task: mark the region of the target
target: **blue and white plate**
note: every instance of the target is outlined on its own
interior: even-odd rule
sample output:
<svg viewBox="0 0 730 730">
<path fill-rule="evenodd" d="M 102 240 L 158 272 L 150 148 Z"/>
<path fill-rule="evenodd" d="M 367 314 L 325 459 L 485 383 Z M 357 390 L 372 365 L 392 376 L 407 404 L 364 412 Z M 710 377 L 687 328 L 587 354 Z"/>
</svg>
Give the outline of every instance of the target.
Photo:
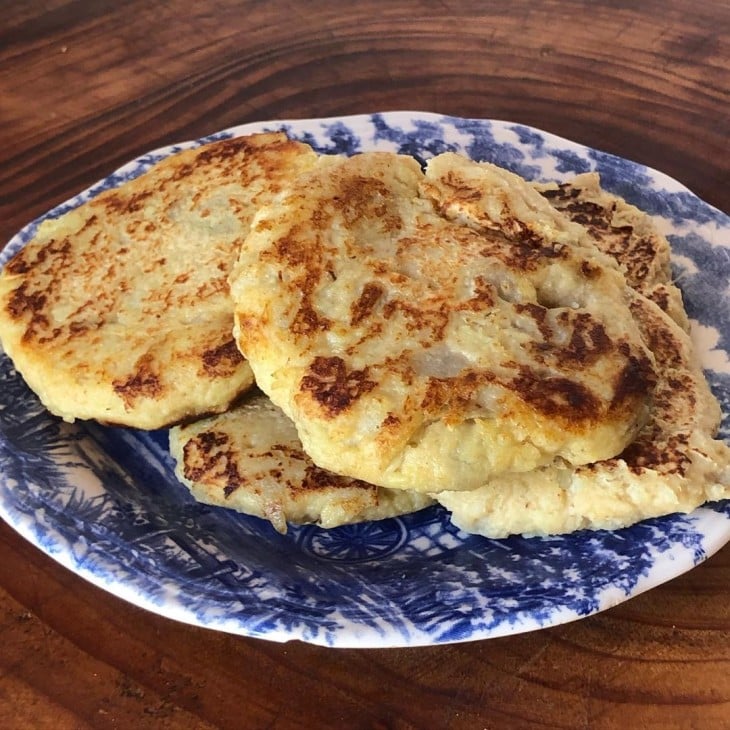
<svg viewBox="0 0 730 730">
<path fill-rule="evenodd" d="M 581 618 L 608 608 L 691 569 L 730 540 L 730 501 L 708 505 L 687 516 L 667 516 L 614 532 L 583 532 L 564 537 L 492 540 L 460 533 L 438 506 L 410 516 L 326 531 L 312 526 L 293 528 L 283 537 L 264 521 L 196 503 L 175 479 L 165 432 L 146 433 L 79 423 L 70 426 L 47 414 L 0 352 L 0 515 L 27 539 L 74 572 L 125 600 L 173 619 L 223 631 L 277 641 L 296 639 L 329 646 L 352 647 L 412 646 L 481 639 L 537 629 Z M 210 139 L 279 128 L 329 154 L 388 149 L 423 159 L 450 150 L 503 165 L 530 179 L 562 179 L 597 168 L 605 187 L 652 214 L 673 245 L 676 278 L 684 293 L 696 343 L 714 391 L 724 406 L 723 438 L 730 433 L 730 219 L 666 176 L 635 163 L 518 124 L 404 112 L 342 118 L 251 124 L 215 134 Z M 101 191 L 136 176 L 162 157 L 201 140 L 147 153 L 43 217 L 55 217 Z M 32 237 L 39 220 L 17 233 L 0 257 L 2 264 Z"/>
</svg>

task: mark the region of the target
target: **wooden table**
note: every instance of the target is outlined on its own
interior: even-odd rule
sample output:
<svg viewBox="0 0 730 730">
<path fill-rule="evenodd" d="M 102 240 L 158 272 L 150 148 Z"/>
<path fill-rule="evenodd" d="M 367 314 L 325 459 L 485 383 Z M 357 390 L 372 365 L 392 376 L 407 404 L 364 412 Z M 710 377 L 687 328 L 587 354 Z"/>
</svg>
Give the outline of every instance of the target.
<svg viewBox="0 0 730 730">
<path fill-rule="evenodd" d="M 730 211 L 730 6 L 726 1 L 648 0 L 642 3 L 606 2 L 434 2 L 259 2 L 170 0 L 164 3 L 52 0 L 19 3 L 3 0 L 0 8 L 0 240 L 5 241 L 25 223 L 143 151 L 248 121 L 406 109 L 502 119 L 529 124 L 661 169 L 722 210 Z M 382 650 L 330 650 L 297 643 L 281 645 L 181 625 L 126 604 L 66 571 L 3 525 L 0 529 L 0 728 L 610 728 L 615 727 L 730 728 L 730 551 L 727 547 L 693 571 L 613 609 L 578 622 L 514 637 L 441 647 Z"/>
</svg>

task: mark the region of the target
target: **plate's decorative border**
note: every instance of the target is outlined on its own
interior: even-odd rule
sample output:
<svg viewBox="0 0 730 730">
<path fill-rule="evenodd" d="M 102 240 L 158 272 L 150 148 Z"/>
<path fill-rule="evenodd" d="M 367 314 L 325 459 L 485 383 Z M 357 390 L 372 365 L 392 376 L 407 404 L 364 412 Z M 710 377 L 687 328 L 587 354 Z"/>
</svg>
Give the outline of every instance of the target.
<svg viewBox="0 0 730 730">
<path fill-rule="evenodd" d="M 410 646 L 487 638 L 550 626 L 598 612 L 687 571 L 730 541 L 730 501 L 706 506 L 689 515 L 651 520 L 617 532 L 582 532 L 567 537 L 493 540 L 461 534 L 438 506 L 406 517 L 325 531 L 306 525 L 281 536 L 260 520 L 195 503 L 174 478 L 164 432 L 146 433 L 82 424 L 63 424 L 47 413 L 0 352 L 0 515 L 25 537 L 74 572 L 125 599 L 170 618 L 225 631 L 279 641 L 295 639 L 332 646 Z M 500 164 L 529 178 L 559 179 L 596 168 L 605 186 L 653 215 L 673 244 L 676 273 L 686 297 L 696 341 L 714 391 L 723 407 L 722 435 L 730 434 L 730 297 L 727 292 L 730 219 L 663 174 L 532 128 L 506 122 L 453 118 L 418 112 L 395 112 L 334 119 L 286 121 L 244 125 L 196 141 L 149 152 L 21 230 L 0 255 L 0 265 L 31 238 L 41 220 L 61 214 L 99 192 L 134 177 L 171 152 L 213 139 L 279 128 L 325 153 L 353 154 L 374 148 L 411 154 L 422 160 L 448 149 Z"/>
</svg>

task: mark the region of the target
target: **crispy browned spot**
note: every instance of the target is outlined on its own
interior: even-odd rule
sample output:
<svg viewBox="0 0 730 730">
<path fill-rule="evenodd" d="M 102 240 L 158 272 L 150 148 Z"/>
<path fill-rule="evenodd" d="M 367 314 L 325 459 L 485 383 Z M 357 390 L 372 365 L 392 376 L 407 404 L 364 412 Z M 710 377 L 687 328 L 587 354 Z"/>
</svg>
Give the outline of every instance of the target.
<svg viewBox="0 0 730 730">
<path fill-rule="evenodd" d="M 12 318 L 19 319 L 24 315 L 29 313 L 32 316 L 36 316 L 39 311 L 42 310 L 46 302 L 46 295 L 39 292 L 29 292 L 26 282 L 14 290 L 8 302 L 7 309 Z"/>
<path fill-rule="evenodd" d="M 314 308 L 308 298 L 303 301 L 290 325 L 290 331 L 294 334 L 299 335 L 310 336 L 319 331 L 327 331 L 332 325 L 332 321 L 328 318 L 320 315 Z"/>
<path fill-rule="evenodd" d="M 33 252 L 32 249 L 26 248 L 18 252 L 6 265 L 6 271 L 11 274 L 25 274 L 33 267 L 39 267 L 50 257 L 57 258 L 65 262 L 71 249 L 71 241 L 67 236 L 59 240 L 55 239 L 51 239 L 43 246 Z M 30 256 L 34 256 L 33 260 L 29 260 Z"/>
<path fill-rule="evenodd" d="M 472 184 L 467 182 L 455 171 L 449 170 L 442 181 L 449 189 L 451 194 L 445 203 L 439 208 L 444 216 L 449 203 L 454 200 L 465 203 L 471 202 L 475 202 L 481 199 L 482 195 L 481 191 Z M 430 185 L 427 184 L 423 186 L 428 194 L 430 191 Z"/>
<path fill-rule="evenodd" d="M 308 464 L 305 469 L 305 473 L 303 478 L 301 484 L 290 484 L 290 488 L 293 493 L 300 491 L 315 491 L 335 489 L 350 489 L 354 488 L 371 491 L 377 495 L 377 487 L 359 480 L 353 480 L 333 473 L 323 469 L 313 464 Z"/>
<path fill-rule="evenodd" d="M 668 290 L 662 287 L 651 291 L 647 296 L 661 309 L 666 312 L 668 312 L 669 306 L 669 295 Z"/>
<path fill-rule="evenodd" d="M 494 373 L 488 372 L 478 372 L 467 370 L 452 378 L 443 378 L 433 377 L 429 378 L 421 404 L 422 411 L 433 414 L 438 413 L 447 421 L 457 422 L 463 419 L 465 414 L 473 404 L 472 401 L 474 394 L 478 388 L 495 379 Z"/>
<path fill-rule="evenodd" d="M 87 323 L 77 321 L 73 321 L 69 323 L 69 338 L 71 339 L 75 336 L 80 336 L 91 330 L 91 325 Z M 54 334 L 56 333 L 60 334 L 60 329 L 58 330 L 54 330 Z"/>
<path fill-rule="evenodd" d="M 177 182 L 190 175 L 195 171 L 195 165 L 191 163 L 185 163 L 177 167 L 174 172 L 170 179 L 173 181 Z"/>
<path fill-rule="evenodd" d="M 132 408 L 136 399 L 143 397 L 156 398 L 162 394 L 163 388 L 158 375 L 153 368 L 154 362 L 154 356 L 147 354 L 139 359 L 136 366 L 136 372 L 124 380 L 113 380 L 113 389 L 123 400 L 126 408 Z"/>
<path fill-rule="evenodd" d="M 600 205 L 591 201 L 577 200 L 573 200 L 563 208 L 570 216 L 572 220 L 586 226 L 594 226 L 600 228 L 606 227 L 610 218 L 610 213 Z M 630 232 L 632 227 L 625 227 Z"/>
<path fill-rule="evenodd" d="M 595 319 L 590 313 L 582 312 L 573 315 L 565 310 L 558 315 L 558 321 L 566 328 L 572 325 L 572 332 L 567 343 L 554 344 L 556 334 L 547 320 L 547 308 L 532 303 L 514 305 L 518 313 L 530 316 L 536 323 L 544 341 L 531 343 L 530 348 L 537 359 L 541 362 L 545 362 L 547 358 L 563 367 L 567 365 L 573 368 L 591 366 L 598 360 L 616 349 L 603 324 Z"/>
<path fill-rule="evenodd" d="M 667 437 L 645 434 L 632 443 L 622 452 L 621 457 L 633 471 L 638 472 L 644 469 L 650 469 L 665 474 L 676 474 L 680 476 L 685 476 L 687 469 L 691 464 L 688 434 L 678 433 Z"/>
<path fill-rule="evenodd" d="M 413 303 L 402 300 L 394 299 L 389 300 L 383 308 L 383 316 L 386 320 L 390 319 L 397 313 L 403 316 L 407 331 L 417 333 L 429 329 L 432 333 L 428 340 L 433 343 L 443 340 L 445 330 L 449 322 L 451 311 L 449 304 L 435 297 L 430 300 L 425 300 L 418 303 Z"/>
<path fill-rule="evenodd" d="M 285 268 L 296 273 L 290 285 L 300 293 L 301 301 L 290 326 L 290 330 L 294 335 L 310 336 L 317 332 L 327 331 L 332 325 L 331 320 L 317 312 L 312 302 L 312 295 L 319 282 L 321 272 L 326 271 L 328 267 L 323 263 L 321 246 L 311 244 L 301 226 L 294 226 L 289 234 L 278 239 L 274 248 L 274 260 L 282 262 Z"/>
<path fill-rule="evenodd" d="M 589 313 L 579 313 L 574 320 L 574 326 L 569 343 L 560 349 L 558 360 L 575 365 L 586 366 L 590 365 L 597 361 L 601 356 L 611 352 L 613 345 L 605 330 L 603 324 L 594 319 Z"/>
<path fill-rule="evenodd" d="M 532 318 L 536 324 L 543 338 L 547 341 L 553 336 L 553 330 L 546 320 L 548 309 L 541 305 L 533 302 L 519 303 L 513 304 L 515 311 L 519 314 L 527 315 Z"/>
<path fill-rule="evenodd" d="M 507 383 L 520 397 L 524 402 L 539 412 L 551 418 L 561 418 L 568 422 L 589 421 L 599 416 L 600 401 L 592 391 L 582 384 L 561 376 L 544 376 L 522 365 L 519 374 L 512 381 Z"/>
<path fill-rule="evenodd" d="M 203 367 L 205 374 L 211 377 L 226 377 L 234 373 L 244 359 L 237 347 L 235 341 L 232 339 L 227 342 L 217 347 L 207 350 L 202 353 L 202 357 Z"/>
<path fill-rule="evenodd" d="M 10 274 L 25 274 L 30 270 L 31 266 L 30 262 L 28 262 L 26 258 L 27 254 L 27 249 L 23 249 L 16 254 L 6 265 L 5 269 Z"/>
<path fill-rule="evenodd" d="M 299 229 L 295 227 L 288 236 L 283 236 L 276 241 L 275 246 L 276 257 L 291 267 L 301 266 L 310 263 L 312 259 L 312 250 L 302 243 L 302 237 L 298 234 Z"/>
<path fill-rule="evenodd" d="M 357 301 L 352 304 L 351 309 L 351 325 L 355 326 L 372 313 L 376 303 L 383 293 L 383 289 L 381 285 L 375 282 L 368 282 L 364 287 Z"/>
<path fill-rule="evenodd" d="M 464 311 L 472 311 L 477 312 L 489 309 L 493 307 L 495 303 L 495 287 L 482 276 L 477 276 L 474 281 L 474 291 L 472 297 L 458 306 L 458 309 Z"/>
<path fill-rule="evenodd" d="M 368 379 L 368 369 L 348 371 L 344 361 L 338 356 L 327 357 L 319 356 L 314 359 L 309 368 L 308 374 L 303 377 L 300 386 L 301 391 L 309 394 L 322 408 L 330 416 L 335 416 L 348 408 L 364 394 L 373 389 L 377 384 L 373 381 Z"/>
<path fill-rule="evenodd" d="M 244 136 L 220 141 L 214 144 L 206 145 L 202 147 L 200 152 L 196 156 L 198 164 L 208 164 L 214 162 L 220 162 L 232 158 L 237 157 L 243 152 L 248 152 L 257 151 L 261 148 L 251 144 L 248 138 Z"/>
<path fill-rule="evenodd" d="M 506 235 L 502 232 L 491 230 L 484 230 L 481 234 L 482 243 L 480 253 L 483 257 L 495 258 L 516 271 L 526 272 L 534 270 L 543 264 L 546 259 L 557 259 L 566 258 L 569 254 L 568 248 L 557 244 L 548 244 L 539 236 L 527 228 L 520 221 L 513 221 L 511 231 Z M 506 225 L 510 225 L 509 220 Z"/>
<path fill-rule="evenodd" d="M 224 495 L 227 499 L 233 492 L 244 484 L 246 480 L 238 471 L 233 453 L 230 449 L 224 448 L 228 443 L 228 436 L 221 432 L 209 431 L 201 433 L 186 443 L 183 448 L 184 462 L 184 476 L 192 482 L 207 481 L 213 481 L 222 485 Z"/>
<path fill-rule="evenodd" d="M 665 368 L 682 368 L 683 364 L 682 348 L 677 339 L 669 328 L 661 326 L 649 326 L 642 328 L 643 335 L 649 348 L 652 352 L 657 360 L 661 362 Z M 641 303 L 637 301 L 631 303 L 632 312 L 636 315 L 641 313 Z"/>
<path fill-rule="evenodd" d="M 38 337 L 39 333 L 46 329 L 50 326 L 49 320 L 42 312 L 48 299 L 44 293 L 28 291 L 27 283 L 23 284 L 12 292 L 6 307 L 6 310 L 12 318 L 17 320 L 27 317 L 28 321 L 21 340 L 25 343 Z"/>
<path fill-rule="evenodd" d="M 338 193 L 332 200 L 333 208 L 340 212 L 345 223 L 349 227 L 364 219 L 370 225 L 376 223 L 383 231 L 398 231 L 402 226 L 402 221 L 399 215 L 393 211 L 389 205 L 389 200 L 392 206 L 393 196 L 387 185 L 381 180 L 360 176 L 352 176 L 342 180 Z"/>
<path fill-rule="evenodd" d="M 580 190 L 572 187 L 569 183 L 563 183 L 558 185 L 556 189 L 548 189 L 542 192 L 543 196 L 548 199 L 565 199 L 576 198 L 580 194 Z"/>
<path fill-rule="evenodd" d="M 630 355 L 625 365 L 615 377 L 614 386 L 614 394 L 610 407 L 613 412 L 632 405 L 637 400 L 644 397 L 653 390 L 657 381 L 656 374 L 649 358 L 645 355 L 638 356 Z"/>
<path fill-rule="evenodd" d="M 149 190 L 141 190 L 129 195 L 120 194 L 116 191 L 112 191 L 108 194 L 98 199 L 102 202 L 110 213 L 117 213 L 123 216 L 139 211 L 144 207 L 145 201 L 153 195 L 153 191 Z"/>
<path fill-rule="evenodd" d="M 595 279 L 601 276 L 601 268 L 598 266 L 586 260 L 581 263 L 581 272 L 585 278 L 590 279 Z"/>
</svg>

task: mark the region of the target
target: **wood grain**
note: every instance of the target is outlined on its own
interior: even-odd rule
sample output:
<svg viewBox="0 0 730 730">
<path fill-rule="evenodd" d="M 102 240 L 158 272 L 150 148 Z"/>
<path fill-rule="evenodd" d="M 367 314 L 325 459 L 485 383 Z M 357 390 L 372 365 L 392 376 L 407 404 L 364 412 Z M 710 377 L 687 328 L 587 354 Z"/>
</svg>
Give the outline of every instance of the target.
<svg viewBox="0 0 730 730">
<path fill-rule="evenodd" d="M 167 1 L 51 0 L 18 3 L 0 0 L 0 241 L 5 241 L 21 226 L 145 150 L 249 121 L 409 109 L 523 122 L 664 170 L 720 209 L 730 211 L 730 3 L 714 1 L 514 2 L 311 2 Z M 126 604 L 58 566 L 5 526 L 0 524 L 0 728 L 309 728 L 730 728 L 730 553 L 727 547 L 692 572 L 595 617 L 535 633 L 470 644 L 404 650 L 328 650 L 297 643 L 281 645 L 225 635 L 175 623 Z"/>
<path fill-rule="evenodd" d="M 330 650 L 298 643 L 282 645 L 231 636 L 179 624 L 126 604 L 57 566 L 5 526 L 0 526 L 0 610 L 0 626 L 4 649 L 0 657 L 0 692 L 7 715 L 0 720 L 11 720 L 17 703 L 28 711 L 27 697 L 44 706 L 41 716 L 67 717 L 67 727 L 112 727 L 128 718 L 152 723 L 141 727 L 252 727 L 385 728 L 490 727 L 612 728 L 621 726 L 629 712 L 635 727 L 721 727 L 730 715 L 730 646 L 726 608 L 730 553 L 725 549 L 690 573 L 595 617 L 538 632 L 488 641 L 438 647 L 389 650 Z"/>
<path fill-rule="evenodd" d="M 663 169 L 719 208 L 728 209 L 728 76 L 730 72 L 729 8 L 727 3 L 699 3 L 685 14 L 661 2 L 644 2 L 640 11 L 614 3 L 402 3 L 361 3 L 344 14 L 339 3 L 270 3 L 206 2 L 191 4 L 180 0 L 153 7 L 142 3 L 54 2 L 41 18 L 29 17 L 27 4 L 6 3 L 5 30 L 0 36 L 0 83 L 3 87 L 1 147 L 10 153 L 0 173 L 0 235 L 3 240 L 33 216 L 99 178 L 130 157 L 154 147 L 252 120 L 331 115 L 408 108 L 523 122 Z"/>
</svg>

